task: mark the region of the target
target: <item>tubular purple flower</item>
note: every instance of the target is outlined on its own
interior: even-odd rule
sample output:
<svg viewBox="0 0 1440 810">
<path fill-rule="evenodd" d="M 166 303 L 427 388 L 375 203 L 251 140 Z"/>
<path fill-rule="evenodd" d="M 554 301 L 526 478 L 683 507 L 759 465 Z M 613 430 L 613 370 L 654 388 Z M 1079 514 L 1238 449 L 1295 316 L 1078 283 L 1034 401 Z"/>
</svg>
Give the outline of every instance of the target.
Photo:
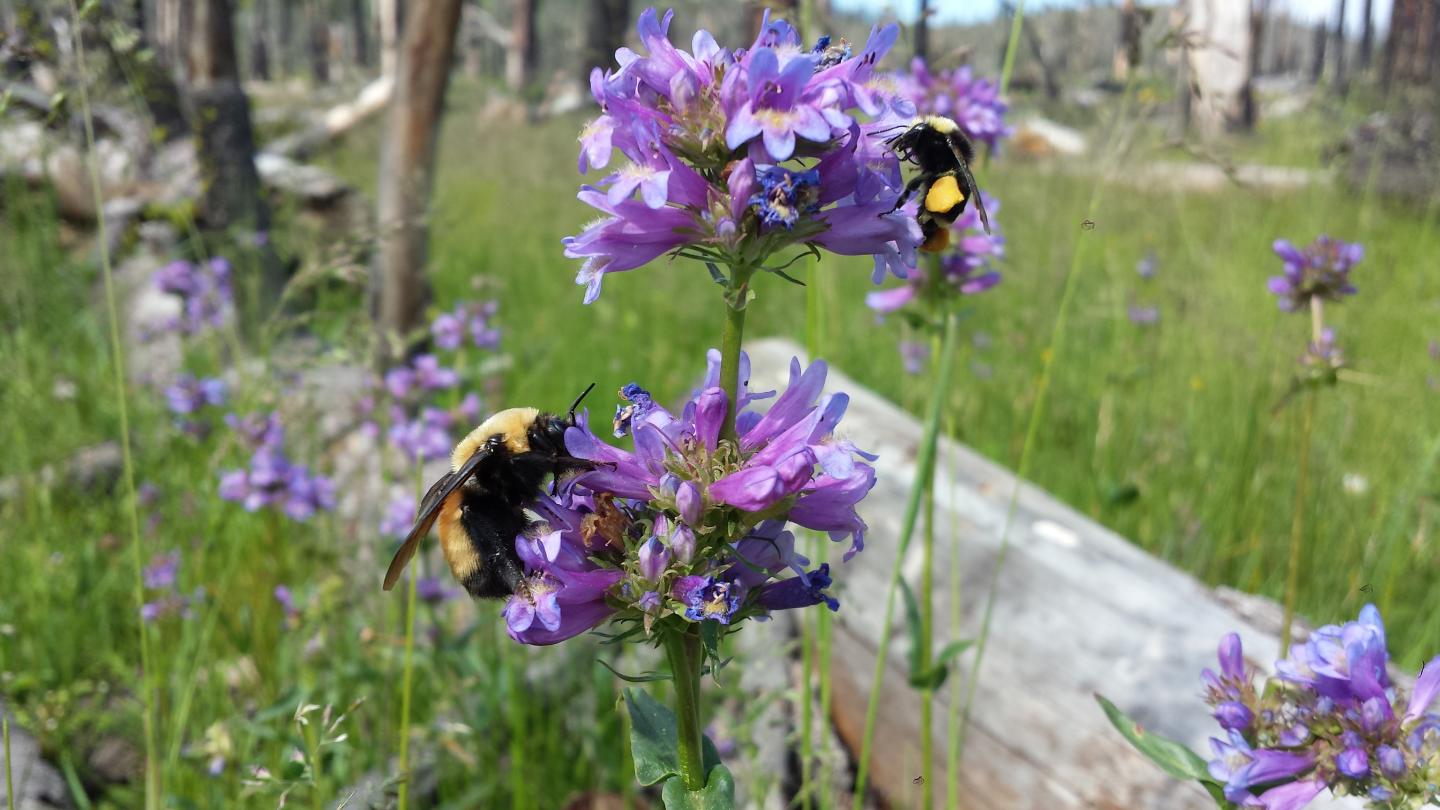
<svg viewBox="0 0 1440 810">
<path fill-rule="evenodd" d="M 1370 769 L 1367 753 L 1363 748 L 1349 748 L 1342 752 L 1336 759 L 1336 767 L 1343 775 L 1355 779 L 1363 779 L 1369 775 Z"/>
<path fill-rule="evenodd" d="M 748 97 L 730 120 L 726 130 L 726 146 L 734 151 L 759 135 L 771 161 L 783 161 L 793 156 L 797 136 L 813 142 L 824 142 L 830 138 L 830 126 L 818 110 L 800 101 L 801 94 L 814 72 L 814 60 L 808 56 L 794 57 L 782 68 L 775 50 L 764 46 L 748 55 Z"/>
<path fill-rule="evenodd" d="M 1232 632 L 1223 637 L 1218 647 L 1218 657 L 1222 676 L 1236 681 L 1245 677 L 1243 653 L 1241 640 L 1238 634 Z"/>
<path fill-rule="evenodd" d="M 690 527 L 682 523 L 676 526 L 670 540 L 670 546 L 678 562 L 687 566 L 693 562 L 697 546 L 695 534 Z"/>
<path fill-rule="evenodd" d="M 1349 272 L 1363 257 L 1363 247 L 1356 243 L 1347 243 L 1322 235 L 1304 249 L 1299 249 L 1287 240 L 1276 240 L 1273 245 L 1274 253 L 1284 262 L 1282 275 L 1269 278 L 1267 285 L 1269 291 L 1277 296 L 1280 309 L 1284 311 L 1298 311 L 1308 308 L 1311 298 L 1337 301 L 1357 293 L 1357 289 L 1349 281 Z"/>
<path fill-rule="evenodd" d="M 758 604 L 770 610 L 777 610 L 801 608 L 824 603 L 832 612 L 839 610 L 839 601 L 824 592 L 831 584 L 828 564 L 822 564 L 819 568 L 809 573 L 806 577 L 796 576 L 773 582 L 762 587 L 758 593 Z"/>
<path fill-rule="evenodd" d="M 592 629 L 615 612 L 605 601 L 605 593 L 622 578 L 622 572 L 614 570 L 575 571 L 557 568 L 528 577 L 522 591 L 510 597 L 504 610 L 508 633 L 512 639 L 525 644 L 543 646 L 560 642 Z"/>
<path fill-rule="evenodd" d="M 1000 140 L 1010 135 L 1013 130 L 1005 125 L 1004 117 L 1009 105 L 1000 100 L 998 84 L 983 78 L 975 78 L 969 65 L 936 73 L 929 70 L 923 59 L 916 57 L 911 63 L 909 73 L 897 76 L 900 92 L 912 101 L 919 113 L 949 117 L 957 123 L 969 139 L 997 148 Z"/>
<path fill-rule="evenodd" d="M 1404 716 L 1404 722 L 1408 725 L 1424 715 L 1440 692 L 1440 656 L 1436 656 L 1421 668 L 1421 673 L 1417 679 Z"/>
<path fill-rule="evenodd" d="M 1376 748 L 1377 761 L 1382 774 L 1393 781 L 1402 778 L 1407 770 L 1405 758 L 1400 750 L 1390 745 L 1381 745 Z"/>
</svg>

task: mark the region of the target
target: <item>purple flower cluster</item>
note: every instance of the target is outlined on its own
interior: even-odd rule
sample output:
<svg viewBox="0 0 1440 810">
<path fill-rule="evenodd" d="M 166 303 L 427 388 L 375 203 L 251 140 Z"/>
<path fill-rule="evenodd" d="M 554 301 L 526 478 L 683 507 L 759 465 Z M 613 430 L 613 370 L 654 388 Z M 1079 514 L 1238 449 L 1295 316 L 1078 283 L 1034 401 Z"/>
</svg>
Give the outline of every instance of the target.
<svg viewBox="0 0 1440 810">
<path fill-rule="evenodd" d="M 1150 326 L 1158 323 L 1160 319 L 1160 310 L 1158 306 L 1138 303 L 1132 299 L 1127 305 L 1127 317 L 1131 323 L 1140 326 Z M 1158 258 L 1153 250 L 1149 250 L 1136 266 L 1136 270 L 1143 282 L 1148 282 L 1154 279 L 1158 269 Z"/>
<path fill-rule="evenodd" d="M 196 417 L 205 407 L 223 407 L 227 401 L 228 387 L 223 380 L 216 378 L 197 378 L 193 375 L 182 373 L 164 392 L 168 409 L 176 416 L 176 422 L 182 431 L 193 436 L 201 437 L 209 432 L 209 423 Z"/>
<path fill-rule="evenodd" d="M 476 348 L 493 349 L 498 347 L 501 334 L 499 329 L 490 324 L 498 309 L 497 301 L 484 302 L 458 303 L 453 311 L 439 314 L 431 324 L 431 333 L 436 346 L 449 351 L 458 350 L 464 343 L 467 336 Z"/>
<path fill-rule="evenodd" d="M 156 555 L 142 571 L 142 580 L 147 600 L 141 606 L 141 616 L 144 622 L 153 622 L 167 616 L 177 615 L 188 619 L 192 614 L 190 609 L 192 602 L 201 600 L 205 594 L 203 588 L 197 588 L 193 594 L 187 596 L 179 591 L 178 582 L 181 559 L 178 551 L 166 554 Z"/>
<path fill-rule="evenodd" d="M 178 260 L 164 266 L 153 275 L 153 284 L 162 291 L 177 296 L 181 301 L 181 315 L 161 325 L 162 329 L 192 336 L 208 329 L 224 327 L 233 318 L 234 304 L 230 264 L 224 258 L 213 258 L 205 262 L 197 263 Z"/>
<path fill-rule="evenodd" d="M 833 435 L 849 401 L 844 393 L 822 395 L 827 366 L 819 361 L 804 369 L 794 360 L 787 388 L 764 414 L 748 407 L 775 394 L 740 391 L 736 441 L 718 438 L 729 403 L 718 385 L 719 354 L 712 351 L 706 380 L 677 416 L 657 403 L 638 385 L 627 386 L 621 393 L 628 402 L 615 421 L 615 431 L 633 436 L 634 453 L 602 442 L 590 429 L 587 421 L 567 432 L 567 447 L 574 456 L 596 462 L 596 468 L 567 482 L 558 500 L 543 496 L 533 507 L 549 527 L 541 536 L 517 538 L 517 551 L 529 571 L 525 587 L 508 601 L 505 613 L 511 637 L 526 644 L 549 644 L 569 638 L 613 617 L 640 621 L 647 631 L 658 621 L 713 621 L 727 625 L 772 611 L 823 604 L 838 610 L 838 602 L 825 591 L 831 583 L 829 566 L 807 571 L 808 560 L 797 553 L 787 523 L 829 533 L 833 541 L 850 540 L 846 560 L 862 549 L 866 527 L 855 508 L 876 481 L 869 455 Z M 742 354 L 740 379 L 748 379 L 748 359 Z"/>
<path fill-rule="evenodd" d="M 241 503 L 247 511 L 255 512 L 268 507 L 277 509 L 293 520 L 306 521 L 317 512 L 332 510 L 335 505 L 335 487 L 329 478 L 311 473 L 306 465 L 290 463 L 284 451 L 284 431 L 275 414 L 252 414 L 243 418 L 227 415 L 227 421 L 253 453 L 246 468 L 221 472 L 218 494 L 225 500 Z"/>
<path fill-rule="evenodd" d="M 1013 129 L 1005 125 L 1004 117 L 1009 105 L 1000 100 L 998 84 L 983 78 L 976 78 L 968 65 L 949 70 L 931 71 L 922 57 L 912 59 L 908 72 L 896 75 L 896 81 L 902 94 L 913 102 L 920 113 L 947 117 L 955 121 L 972 141 L 987 143 L 992 149 L 998 148 L 999 140 L 1012 134 Z"/>
<path fill-rule="evenodd" d="M 1301 362 L 1315 378 L 1328 378 L 1345 365 L 1344 354 L 1337 342 L 1334 329 L 1327 327 L 1322 329 L 1318 340 L 1313 340 L 1308 343 L 1306 353 L 1301 357 Z"/>
<path fill-rule="evenodd" d="M 1299 249 L 1287 240 L 1277 240 L 1273 246 L 1274 251 L 1284 262 L 1282 275 L 1271 277 L 1268 283 L 1269 291 L 1277 297 L 1280 309 L 1287 312 L 1307 309 L 1312 299 L 1339 301 L 1344 297 L 1356 294 L 1357 290 L 1350 282 L 1350 270 L 1363 258 L 1364 250 L 1360 244 L 1344 242 L 1322 235 L 1304 249 Z"/>
<path fill-rule="evenodd" d="M 1224 798 L 1241 806 L 1281 810 L 1299 810 L 1328 788 L 1338 794 L 1366 796 L 1372 807 L 1418 806 L 1440 795 L 1434 776 L 1440 768 L 1440 716 L 1428 712 L 1440 688 L 1440 656 L 1426 664 L 1409 698 L 1400 694 L 1388 677 L 1385 632 L 1377 608 L 1367 604 L 1356 621 L 1318 628 L 1306 642 L 1292 645 L 1288 658 L 1276 663 L 1277 678 L 1261 690 L 1254 687 L 1254 674 L 1244 664 L 1239 636 L 1228 634 L 1219 647 L 1220 674 L 1207 669 L 1202 674 L 1207 699 L 1226 736 L 1210 740 L 1215 758 L 1209 762 L 1210 775 L 1224 785 Z"/>
<path fill-rule="evenodd" d="M 414 357 L 408 365 L 398 366 L 387 371 L 384 377 L 385 387 L 396 401 L 404 401 L 415 395 L 422 396 L 429 393 L 456 387 L 459 383 L 459 374 L 452 369 L 441 366 L 439 360 L 433 355 L 425 354 Z"/>
<path fill-rule="evenodd" d="M 581 133 L 580 172 L 607 167 L 617 148 L 629 162 L 580 192 L 578 197 L 604 216 L 579 234 L 563 239 L 567 257 L 584 259 L 576 281 L 586 287 L 586 303 L 598 297 L 605 274 L 635 269 L 668 252 L 721 265 L 759 267 L 776 252 L 801 243 L 845 255 L 873 255 L 877 282 L 887 270 L 903 278 L 922 236 L 911 212 L 892 210 L 902 186 L 898 158 L 884 146 L 884 129 L 910 121 L 915 109 L 875 67 L 899 36 L 896 25 L 874 30 L 861 53 L 851 58 L 848 46 L 830 47 L 828 39 L 807 50 L 792 25 L 766 16 L 759 36 L 749 48 L 723 49 L 707 31 L 696 32 L 689 52 L 676 48 L 667 37 L 673 11 L 660 17 L 652 7 L 641 14 L 637 30 L 647 53 L 621 48 L 616 71 L 593 70 L 590 90 L 603 113 Z"/>
<path fill-rule="evenodd" d="M 982 229 L 977 210 L 970 206 L 953 225 L 963 234 L 953 251 L 939 258 L 939 276 L 931 277 L 922 266 L 912 272 L 901 287 L 866 294 L 866 304 L 878 313 L 890 313 L 918 300 L 938 303 L 962 296 L 976 295 L 992 288 L 1001 282 L 1001 274 L 993 269 L 995 263 L 1004 256 L 1004 239 L 997 226 L 989 235 Z M 992 214 L 999 210 L 999 202 L 986 193 L 984 199 L 987 208 Z"/>
</svg>

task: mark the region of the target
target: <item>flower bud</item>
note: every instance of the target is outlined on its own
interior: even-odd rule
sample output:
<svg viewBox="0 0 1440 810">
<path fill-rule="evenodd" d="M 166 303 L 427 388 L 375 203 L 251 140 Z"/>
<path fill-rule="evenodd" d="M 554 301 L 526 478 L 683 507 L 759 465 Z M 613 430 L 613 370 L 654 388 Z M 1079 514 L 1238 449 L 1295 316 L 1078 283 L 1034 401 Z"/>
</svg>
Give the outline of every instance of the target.
<svg viewBox="0 0 1440 810">
<path fill-rule="evenodd" d="M 677 508 L 684 523 L 692 527 L 698 525 L 702 517 L 703 507 L 703 499 L 697 487 L 692 482 L 686 481 L 681 483 L 675 493 L 675 500 Z"/>
<path fill-rule="evenodd" d="M 1247 706 L 1237 701 L 1225 701 L 1218 706 L 1213 714 L 1215 718 L 1223 728 L 1244 731 L 1250 728 L 1254 721 L 1254 714 Z"/>
<path fill-rule="evenodd" d="M 711 387 L 701 393 L 696 402 L 695 422 L 697 437 L 708 450 L 715 450 L 721 428 L 728 410 L 728 402 L 724 391 L 719 387 Z"/>
<path fill-rule="evenodd" d="M 1407 769 L 1404 755 L 1396 748 L 1386 745 L 1381 745 L 1376 750 L 1378 762 L 1381 771 L 1388 779 L 1397 780 L 1403 777 Z"/>
<path fill-rule="evenodd" d="M 687 565 L 693 562 L 697 544 L 694 532 L 686 524 L 678 524 L 670 538 L 670 548 L 674 555 L 676 560 Z"/>
<path fill-rule="evenodd" d="M 656 582 L 662 577 L 669 563 L 670 551 L 654 536 L 641 546 L 638 554 L 639 570 L 642 577 L 651 582 Z"/>
<path fill-rule="evenodd" d="M 1336 760 L 1337 769 L 1345 776 L 1356 779 L 1361 779 L 1367 777 L 1370 771 L 1367 754 L 1363 748 L 1348 748 L 1339 755 Z"/>
</svg>

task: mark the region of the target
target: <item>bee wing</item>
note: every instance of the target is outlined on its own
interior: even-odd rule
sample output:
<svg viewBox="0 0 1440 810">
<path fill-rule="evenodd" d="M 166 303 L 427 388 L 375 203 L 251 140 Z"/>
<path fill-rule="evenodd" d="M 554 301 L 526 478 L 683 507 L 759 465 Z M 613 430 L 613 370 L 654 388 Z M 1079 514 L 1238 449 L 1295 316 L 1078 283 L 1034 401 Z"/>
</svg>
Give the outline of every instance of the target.
<svg viewBox="0 0 1440 810">
<path fill-rule="evenodd" d="M 437 519 L 442 505 L 447 497 L 461 487 L 474 473 L 477 468 L 492 452 L 482 445 L 459 469 L 443 476 L 432 485 L 423 498 L 416 522 L 393 558 L 384 578 L 383 590 L 390 591 Z"/>
<path fill-rule="evenodd" d="M 983 203 L 980 191 L 967 162 L 963 160 L 958 150 L 952 145 L 952 151 L 954 151 L 962 173 L 971 190 L 975 205 L 984 229 L 987 234 L 992 233 L 987 213 Z"/>
</svg>

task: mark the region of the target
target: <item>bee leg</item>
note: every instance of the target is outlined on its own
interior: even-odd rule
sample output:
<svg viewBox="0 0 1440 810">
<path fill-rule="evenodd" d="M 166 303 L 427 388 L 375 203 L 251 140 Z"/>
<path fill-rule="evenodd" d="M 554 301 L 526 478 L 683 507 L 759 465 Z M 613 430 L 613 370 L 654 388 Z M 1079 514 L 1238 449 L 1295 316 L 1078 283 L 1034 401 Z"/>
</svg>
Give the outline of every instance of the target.
<svg viewBox="0 0 1440 810">
<path fill-rule="evenodd" d="M 892 208 L 887 213 L 892 213 L 900 208 L 908 199 L 913 194 L 924 184 L 927 178 L 923 175 L 919 175 L 914 178 L 908 183 Z"/>
</svg>

